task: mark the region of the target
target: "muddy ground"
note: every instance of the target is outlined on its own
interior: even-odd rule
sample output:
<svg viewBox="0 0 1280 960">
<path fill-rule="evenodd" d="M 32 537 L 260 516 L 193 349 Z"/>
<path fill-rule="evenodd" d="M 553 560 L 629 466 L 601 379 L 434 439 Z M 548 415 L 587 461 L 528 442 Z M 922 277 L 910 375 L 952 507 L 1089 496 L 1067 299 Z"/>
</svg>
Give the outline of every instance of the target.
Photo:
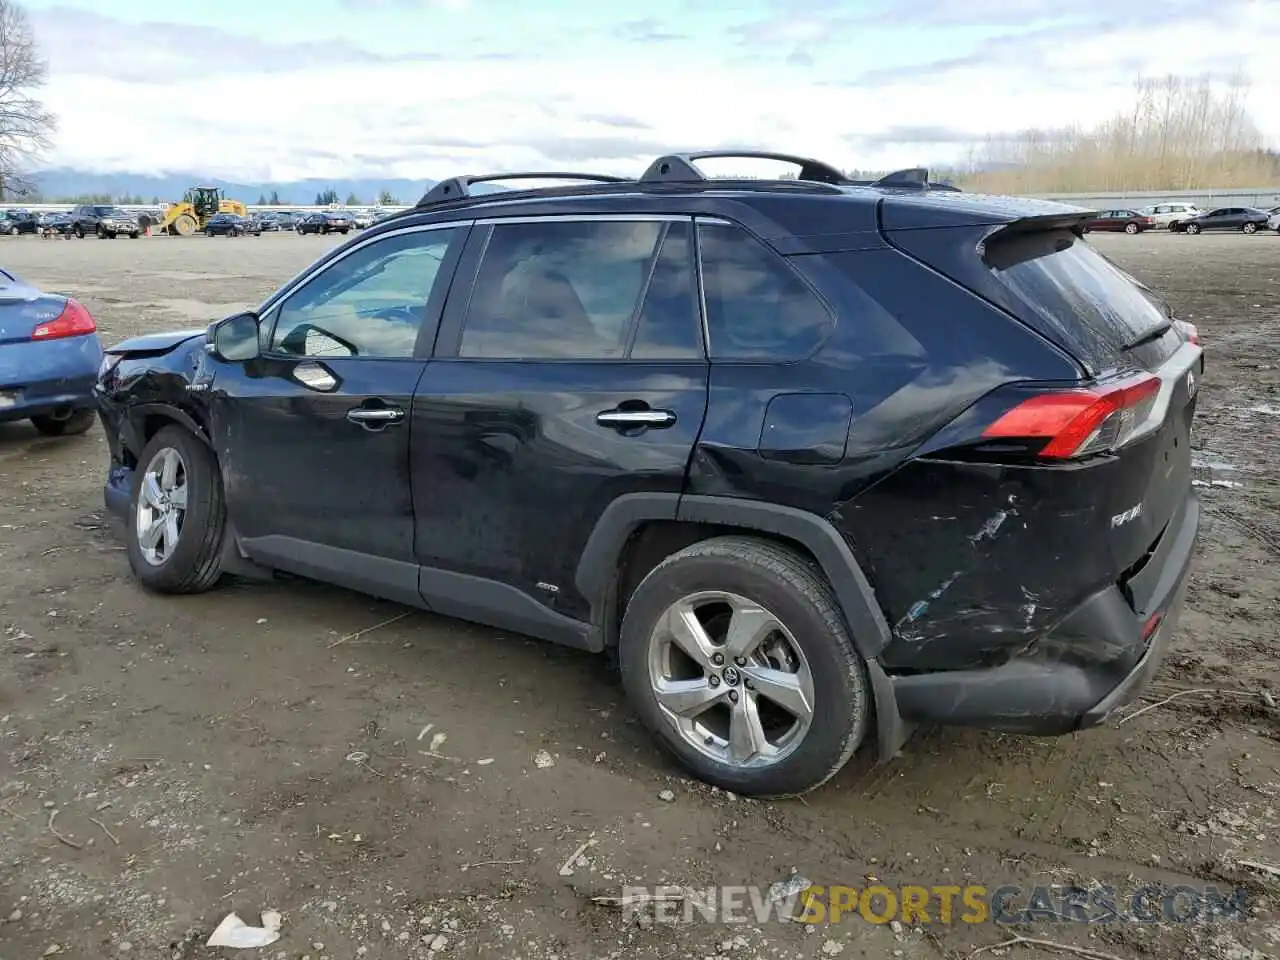
<svg viewBox="0 0 1280 960">
<path fill-rule="evenodd" d="M 1124 898 L 1143 884 L 1244 887 L 1255 910 L 1247 921 L 1160 925 L 1036 923 L 1018 933 L 1124 958 L 1260 958 L 1280 955 L 1280 928 L 1271 910 L 1280 875 L 1280 669 L 1277 665 L 1280 528 L 1280 236 L 1098 236 L 1096 242 L 1198 324 L 1209 349 L 1195 447 L 1207 516 L 1181 630 L 1146 704 L 1184 694 L 1135 716 L 1136 706 L 1100 729 L 1054 740 L 943 730 L 921 731 L 885 769 L 859 756 L 838 779 L 800 802 L 747 802 L 687 781 L 650 745 L 603 664 L 590 657 L 302 581 L 237 586 L 182 600 L 147 596 L 132 582 L 121 543 L 103 519 L 100 489 L 106 452 L 100 431 L 67 440 L 42 439 L 26 425 L 0 426 L 0 956 L 196 958 L 226 954 L 287 958 L 422 957 L 960 957 L 1013 936 L 997 924 L 876 925 L 856 917 L 834 925 L 629 923 L 590 897 L 620 894 L 623 884 L 772 884 L 796 872 L 817 884 L 1079 884 L 1113 884 Z M 288 234 L 257 239 L 2 240 L 0 263 L 44 287 L 74 293 L 99 317 L 105 339 L 202 323 L 260 299 L 316 256 L 331 241 Z M 254 924 L 264 908 L 284 912 L 282 937 L 266 950 L 207 950 L 202 942 L 231 909 Z M 1004 956 L 1067 956 L 1020 944 Z"/>
</svg>

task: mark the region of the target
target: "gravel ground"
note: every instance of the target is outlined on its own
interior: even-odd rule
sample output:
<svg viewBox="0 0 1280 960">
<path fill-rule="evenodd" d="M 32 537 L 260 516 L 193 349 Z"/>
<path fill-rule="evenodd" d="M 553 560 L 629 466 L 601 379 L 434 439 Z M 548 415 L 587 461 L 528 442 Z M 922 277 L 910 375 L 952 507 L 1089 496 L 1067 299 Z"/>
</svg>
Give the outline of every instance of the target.
<svg viewBox="0 0 1280 960">
<path fill-rule="evenodd" d="M 25 424 L 0 427 L 0 956 L 195 958 L 232 954 L 202 944 L 231 909 L 253 924 L 267 908 L 283 912 L 282 937 L 270 947 L 237 955 L 286 958 L 421 957 L 961 957 L 1015 933 L 997 924 L 874 924 L 857 917 L 833 925 L 630 922 L 590 898 L 620 894 L 623 884 L 772 884 L 796 872 L 817 884 L 1046 884 L 1115 885 L 1122 899 L 1143 884 L 1245 887 L 1254 909 L 1247 922 L 1093 925 L 1041 922 L 1015 932 L 1116 957 L 1258 959 L 1280 955 L 1280 928 L 1271 910 L 1280 875 L 1280 670 L 1276 660 L 1280 486 L 1274 465 L 1280 458 L 1280 237 L 1097 236 L 1095 242 L 1199 325 L 1209 351 L 1195 445 L 1206 518 L 1181 629 L 1148 703 L 1181 696 L 1088 733 L 1047 740 L 948 730 L 922 730 L 893 764 L 877 769 L 862 754 L 830 785 L 798 802 L 749 802 L 684 780 L 640 731 L 611 673 L 594 658 L 299 580 L 237 586 L 182 600 L 147 596 L 135 585 L 100 503 L 106 449 L 100 431 L 61 441 L 41 438 Z M 252 239 L 2 240 L 0 263 L 43 287 L 74 293 L 98 316 L 105 339 L 204 323 L 261 299 L 332 243 L 290 234 Z M 1023 944 L 1006 956 L 1050 956 Z"/>
</svg>

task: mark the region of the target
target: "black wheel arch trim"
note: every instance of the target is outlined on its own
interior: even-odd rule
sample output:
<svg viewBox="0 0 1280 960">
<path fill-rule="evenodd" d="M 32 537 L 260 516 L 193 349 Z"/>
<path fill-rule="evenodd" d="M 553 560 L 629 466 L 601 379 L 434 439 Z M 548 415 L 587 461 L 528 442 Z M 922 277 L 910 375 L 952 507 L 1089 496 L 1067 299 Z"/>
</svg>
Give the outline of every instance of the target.
<svg viewBox="0 0 1280 960">
<path fill-rule="evenodd" d="M 735 498 L 654 493 L 636 493 L 619 496 L 604 511 L 588 539 L 575 574 L 575 585 L 596 611 L 610 610 L 616 601 L 612 589 L 619 559 L 630 537 L 643 523 L 663 520 L 713 524 L 773 535 L 801 544 L 813 555 L 834 591 L 850 629 L 851 641 L 866 664 L 875 708 L 878 756 L 881 763 L 894 759 L 914 728 L 899 715 L 893 684 L 876 658 L 892 637 L 889 625 L 878 605 L 874 591 L 846 542 L 830 522 L 818 515 L 787 506 Z"/>
<path fill-rule="evenodd" d="M 854 645 L 865 660 L 875 659 L 891 639 L 891 630 L 876 600 L 874 591 L 846 542 L 826 518 L 795 508 L 765 502 L 723 497 L 651 493 L 620 495 L 604 511 L 588 539 L 575 574 L 575 586 L 598 609 L 604 607 L 621 553 L 633 532 L 644 522 L 659 520 L 725 525 L 778 536 L 800 543 L 812 553 L 835 592 L 849 626 Z"/>
<path fill-rule="evenodd" d="M 172 404 L 161 402 L 149 402 L 130 405 L 126 410 L 122 425 L 127 425 L 127 433 L 124 438 L 126 444 L 136 456 L 140 456 L 146 443 L 141 429 L 143 420 L 150 416 L 163 416 L 186 428 L 204 443 L 212 448 L 213 444 L 206 429 L 189 413 Z"/>
</svg>

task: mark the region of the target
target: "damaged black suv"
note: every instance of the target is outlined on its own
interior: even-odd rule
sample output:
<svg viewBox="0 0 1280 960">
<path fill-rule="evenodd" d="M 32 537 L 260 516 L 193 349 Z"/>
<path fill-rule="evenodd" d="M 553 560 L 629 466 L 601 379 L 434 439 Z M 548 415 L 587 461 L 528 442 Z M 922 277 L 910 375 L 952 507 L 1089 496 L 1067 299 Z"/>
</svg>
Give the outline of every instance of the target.
<svg viewBox="0 0 1280 960">
<path fill-rule="evenodd" d="M 1044 735 L 1096 725 L 1140 690 L 1168 644 L 1198 530 L 1189 441 L 1202 356 L 1196 332 L 1081 238 L 1090 211 L 1034 200 L 969 195 L 929 183 L 926 171 L 903 171 L 867 185 L 813 159 L 754 154 L 799 165 L 795 180 L 709 180 L 688 154 L 661 157 L 638 179 L 555 173 L 456 178 L 437 185 L 416 205 L 332 250 L 260 306 L 199 331 L 138 337 L 110 349 L 97 390 L 112 455 L 105 502 L 127 521 L 129 563 L 146 587 L 171 594 L 206 590 L 225 574 L 293 573 L 591 651 L 614 651 L 630 701 L 659 740 L 698 778 L 748 795 L 804 792 L 830 778 L 870 734 L 887 760 L 915 723 L 956 723 Z M 573 185 L 491 191 L 488 180 L 573 179 Z"/>
</svg>

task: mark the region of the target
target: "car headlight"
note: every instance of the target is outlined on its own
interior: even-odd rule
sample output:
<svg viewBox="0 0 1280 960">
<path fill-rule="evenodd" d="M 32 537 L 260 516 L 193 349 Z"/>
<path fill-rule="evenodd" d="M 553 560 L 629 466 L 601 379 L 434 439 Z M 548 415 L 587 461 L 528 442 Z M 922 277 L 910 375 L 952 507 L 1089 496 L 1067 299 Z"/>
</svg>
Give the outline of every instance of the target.
<svg viewBox="0 0 1280 960">
<path fill-rule="evenodd" d="M 99 382 L 104 381 L 116 369 L 123 359 L 123 355 L 117 354 L 105 353 L 98 369 L 98 378 Z"/>
</svg>

